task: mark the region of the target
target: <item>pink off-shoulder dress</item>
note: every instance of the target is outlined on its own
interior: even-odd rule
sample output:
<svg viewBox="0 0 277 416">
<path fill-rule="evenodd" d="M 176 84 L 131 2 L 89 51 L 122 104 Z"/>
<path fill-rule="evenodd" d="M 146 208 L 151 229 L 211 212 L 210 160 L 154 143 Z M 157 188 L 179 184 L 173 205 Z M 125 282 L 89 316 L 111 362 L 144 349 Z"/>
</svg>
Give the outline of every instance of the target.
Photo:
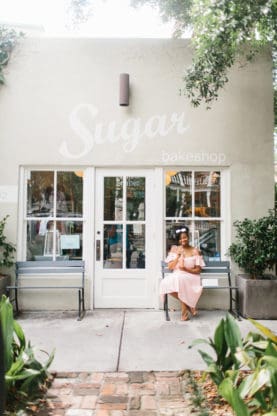
<svg viewBox="0 0 277 416">
<path fill-rule="evenodd" d="M 190 268 L 197 266 L 204 267 L 205 265 L 203 258 L 196 249 L 194 255 L 180 259 L 172 273 L 166 275 L 164 279 L 162 279 L 160 287 L 160 294 L 163 295 L 168 294 L 173 292 L 177 292 L 179 299 L 183 302 L 190 307 L 195 308 L 200 297 L 203 289 L 201 285 L 201 280 L 199 274 L 193 274 L 179 269 L 181 265 L 182 268 L 184 266 Z M 173 247 L 165 260 L 166 264 L 176 259 L 177 255 L 175 247 Z"/>
</svg>

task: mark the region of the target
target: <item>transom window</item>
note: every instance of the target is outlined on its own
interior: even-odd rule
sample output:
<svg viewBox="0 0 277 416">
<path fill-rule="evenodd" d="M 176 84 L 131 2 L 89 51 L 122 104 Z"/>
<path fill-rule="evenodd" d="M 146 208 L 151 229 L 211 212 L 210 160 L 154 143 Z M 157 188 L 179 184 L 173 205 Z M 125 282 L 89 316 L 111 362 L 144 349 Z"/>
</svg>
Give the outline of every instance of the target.
<svg viewBox="0 0 277 416">
<path fill-rule="evenodd" d="M 27 183 L 25 219 L 26 243 L 26 259 L 31 261 L 40 260 L 71 260 L 82 259 L 83 253 L 83 171 L 41 170 L 33 170 L 28 172 Z"/>
<path fill-rule="evenodd" d="M 165 206 L 166 216 L 165 220 L 166 226 L 166 249 L 168 250 L 171 245 L 176 243 L 176 235 L 175 231 L 183 225 L 187 225 L 190 230 L 190 236 L 191 244 L 198 247 L 201 251 L 206 260 L 220 260 L 221 256 L 221 226 L 223 221 L 221 203 L 221 171 L 206 170 L 196 171 L 191 170 L 179 171 L 169 170 L 165 172 L 165 193 L 166 197 Z"/>
</svg>

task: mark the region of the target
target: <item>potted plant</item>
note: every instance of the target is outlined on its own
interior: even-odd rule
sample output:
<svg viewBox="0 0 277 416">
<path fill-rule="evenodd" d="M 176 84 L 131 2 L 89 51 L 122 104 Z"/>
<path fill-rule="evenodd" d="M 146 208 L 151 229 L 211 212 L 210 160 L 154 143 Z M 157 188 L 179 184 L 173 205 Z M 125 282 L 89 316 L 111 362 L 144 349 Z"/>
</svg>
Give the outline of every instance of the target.
<svg viewBox="0 0 277 416">
<path fill-rule="evenodd" d="M 6 223 L 8 216 L 5 216 L 0 222 L 0 295 L 4 294 L 6 286 L 9 284 L 10 279 L 10 275 L 6 274 L 7 269 L 14 265 L 14 257 L 15 247 L 12 243 L 8 242 L 4 232 Z"/>
<path fill-rule="evenodd" d="M 244 317 L 249 317 L 257 319 L 277 319 L 277 310 L 276 306 L 277 292 L 276 263 L 277 265 L 277 221 L 276 210 L 271 209 L 266 216 L 252 220 L 247 218 L 242 221 L 236 221 L 234 225 L 236 229 L 236 240 L 229 248 L 228 253 L 233 261 L 245 272 L 237 275 L 238 299 L 239 312 Z"/>
</svg>

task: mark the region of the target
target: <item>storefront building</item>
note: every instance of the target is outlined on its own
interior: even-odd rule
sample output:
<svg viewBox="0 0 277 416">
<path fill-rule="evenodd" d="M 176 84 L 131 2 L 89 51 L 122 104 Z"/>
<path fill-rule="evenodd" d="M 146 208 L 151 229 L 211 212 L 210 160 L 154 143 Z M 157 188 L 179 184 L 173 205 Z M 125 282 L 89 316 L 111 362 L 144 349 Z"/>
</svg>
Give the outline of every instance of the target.
<svg viewBox="0 0 277 416">
<path fill-rule="evenodd" d="M 224 259 L 232 238 L 232 223 L 237 219 L 260 216 L 273 206 L 273 112 L 271 58 L 268 49 L 248 66 L 237 65 L 229 74 L 230 81 L 211 110 L 202 107 L 195 109 L 182 94 L 182 73 L 191 64 L 192 54 L 188 40 L 115 40 L 34 38 L 24 40 L 14 53 L 6 74 L 7 83 L 0 91 L 1 156 L 0 197 L 1 217 L 9 213 L 8 237 L 17 243 L 17 260 L 63 260 L 85 259 L 86 268 L 86 307 L 91 308 L 159 308 L 160 261 L 174 240 L 175 229 L 186 223 L 190 228 L 192 244 L 199 246 L 205 259 Z M 74 308 L 75 302 L 70 293 L 26 293 L 21 295 L 21 304 L 28 309 L 45 309 Z M 201 298 L 202 307 L 228 307 L 228 297 L 222 292 Z M 120 76 L 123 72 L 129 74 L 129 106 L 119 105 Z"/>
</svg>

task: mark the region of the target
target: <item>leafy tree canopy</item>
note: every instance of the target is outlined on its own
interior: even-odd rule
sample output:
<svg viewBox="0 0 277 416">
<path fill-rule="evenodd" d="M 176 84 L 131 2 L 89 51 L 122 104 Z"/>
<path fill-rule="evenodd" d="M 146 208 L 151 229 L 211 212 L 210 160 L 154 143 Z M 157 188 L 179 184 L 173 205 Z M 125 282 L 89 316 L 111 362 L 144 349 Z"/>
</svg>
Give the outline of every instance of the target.
<svg viewBox="0 0 277 416">
<path fill-rule="evenodd" d="M 228 81 L 228 71 L 237 59 L 243 57 L 250 61 L 266 43 L 271 42 L 276 71 L 277 49 L 277 0 L 143 0 L 131 0 L 134 7 L 147 3 L 159 8 L 162 17 L 166 20 L 173 20 L 175 24 L 174 36 L 180 37 L 187 28 L 192 28 L 192 40 L 195 51 L 192 65 L 186 72 L 184 78 L 185 85 L 184 92 L 194 106 L 199 106 L 204 101 L 208 108 L 214 100 L 218 98 L 219 91 Z"/>
<path fill-rule="evenodd" d="M 9 61 L 10 55 L 19 38 L 22 34 L 18 34 L 13 28 L 11 28 L 4 26 L 0 26 L 0 84 L 4 84 L 4 79 L 3 70 Z"/>
</svg>

